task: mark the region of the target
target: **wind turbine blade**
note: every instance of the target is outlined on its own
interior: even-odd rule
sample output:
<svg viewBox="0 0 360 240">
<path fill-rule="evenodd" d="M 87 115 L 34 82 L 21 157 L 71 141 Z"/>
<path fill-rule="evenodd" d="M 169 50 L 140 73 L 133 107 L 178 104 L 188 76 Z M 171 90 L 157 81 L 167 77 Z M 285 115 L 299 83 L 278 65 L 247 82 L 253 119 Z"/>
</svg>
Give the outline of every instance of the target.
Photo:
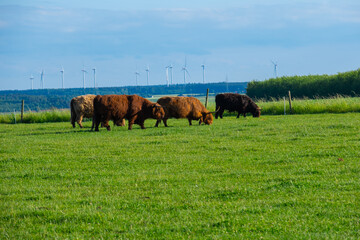
<svg viewBox="0 0 360 240">
<path fill-rule="evenodd" d="M 191 78 L 191 77 L 187 69 L 185 69 L 186 72 L 189 77 Z"/>
</svg>

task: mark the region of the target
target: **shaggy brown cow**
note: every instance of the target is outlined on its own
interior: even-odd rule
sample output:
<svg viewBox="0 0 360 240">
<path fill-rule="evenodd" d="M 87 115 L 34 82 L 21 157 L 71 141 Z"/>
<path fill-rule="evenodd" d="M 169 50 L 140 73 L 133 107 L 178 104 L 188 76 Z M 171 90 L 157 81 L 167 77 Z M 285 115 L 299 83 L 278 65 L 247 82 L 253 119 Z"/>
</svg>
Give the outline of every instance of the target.
<svg viewBox="0 0 360 240">
<path fill-rule="evenodd" d="M 191 97 L 163 97 L 158 99 L 157 103 L 164 107 L 165 112 L 165 116 L 163 119 L 164 124 L 167 128 L 167 119 L 172 118 L 187 118 L 189 122 L 189 125 L 192 125 L 192 120 L 200 120 L 199 123 L 200 124 L 203 122 L 209 125 L 213 123 L 213 117 L 212 113 L 207 110 L 197 98 Z M 159 127 L 158 126 L 161 120 L 157 120 L 155 127 Z"/>
<path fill-rule="evenodd" d="M 137 95 L 106 95 L 102 96 L 98 95 L 94 99 L 94 107 L 93 124 L 95 127 L 95 131 L 99 131 L 99 126 L 100 122 L 104 124 L 102 125 L 109 130 L 111 129 L 108 123 L 111 118 L 115 123 L 120 122 L 124 119 L 128 119 L 129 123 L 128 129 L 131 130 L 134 123 L 140 125 L 142 129 L 145 129 L 144 122 L 148 118 L 152 118 L 160 120 L 164 117 L 165 113 L 163 108 L 159 104 L 151 102 L 148 100 Z"/>
<path fill-rule="evenodd" d="M 71 122 L 74 128 L 75 128 L 75 122 L 79 123 L 80 128 L 83 128 L 82 122 L 83 118 L 92 118 L 93 116 L 94 109 L 93 105 L 93 101 L 96 96 L 97 95 L 93 95 L 89 94 L 88 95 L 84 95 L 75 97 L 72 99 L 70 104 L 71 110 Z M 114 125 L 121 126 L 125 126 L 125 120 L 122 121 L 114 122 Z"/>
<path fill-rule="evenodd" d="M 253 117 L 260 117 L 260 109 L 254 102 L 251 98 L 246 95 L 237 94 L 233 93 L 222 93 L 224 94 L 219 94 L 215 96 L 216 108 L 217 110 L 215 116 L 216 120 L 217 119 L 219 115 L 222 119 L 224 110 L 227 110 L 231 112 L 237 111 L 238 113 L 237 117 L 238 119 L 240 114 L 243 114 L 244 117 L 246 117 L 246 113 L 252 113 Z"/>
<path fill-rule="evenodd" d="M 88 94 L 90 95 L 85 95 L 79 96 L 72 98 L 71 103 L 70 101 L 71 115 L 71 123 L 74 128 L 75 128 L 75 122 L 77 122 L 81 129 L 82 128 L 83 128 L 82 122 L 83 118 L 92 118 L 94 109 L 93 106 L 93 101 L 96 96 L 94 95 Z"/>
</svg>

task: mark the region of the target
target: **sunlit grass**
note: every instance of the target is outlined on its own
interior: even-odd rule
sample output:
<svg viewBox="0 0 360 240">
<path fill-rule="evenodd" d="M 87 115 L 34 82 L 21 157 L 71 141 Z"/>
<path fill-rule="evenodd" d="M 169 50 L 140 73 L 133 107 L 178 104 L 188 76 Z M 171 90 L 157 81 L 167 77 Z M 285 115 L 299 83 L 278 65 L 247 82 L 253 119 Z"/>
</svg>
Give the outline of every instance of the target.
<svg viewBox="0 0 360 240">
<path fill-rule="evenodd" d="M 104 127 L 98 132 L 90 132 L 91 122 L 84 122 L 85 129 L 73 128 L 70 123 L 15 124 L 0 124 L 0 239 L 256 239 L 360 239 L 360 203 L 359 199 L 360 179 L 359 151 L 360 127 L 358 113 L 324 114 L 250 117 L 237 119 L 232 117 L 214 120 L 213 125 L 189 126 L 187 120 L 168 120 L 169 127 L 154 127 L 155 120 L 145 121 L 146 130 L 142 130 L 137 126 L 131 131 L 123 127 L 113 127 L 109 133 Z"/>
</svg>

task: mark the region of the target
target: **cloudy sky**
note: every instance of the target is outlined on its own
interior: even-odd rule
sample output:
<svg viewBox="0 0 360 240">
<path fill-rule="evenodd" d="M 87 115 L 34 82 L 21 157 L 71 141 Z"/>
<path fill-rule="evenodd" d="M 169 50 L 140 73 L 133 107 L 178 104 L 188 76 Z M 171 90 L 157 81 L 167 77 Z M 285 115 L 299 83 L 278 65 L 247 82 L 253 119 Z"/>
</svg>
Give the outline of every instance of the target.
<svg viewBox="0 0 360 240">
<path fill-rule="evenodd" d="M 146 68 L 150 69 L 149 80 L 150 84 L 166 84 L 166 66 L 173 65 L 173 84 L 184 82 L 182 69 L 186 58 L 188 74 L 186 81 L 192 83 L 203 81 L 201 64 L 205 64 L 205 82 L 241 82 L 255 80 L 263 80 L 274 77 L 274 64 L 270 61 L 277 62 L 277 76 L 287 75 L 330 74 L 358 69 L 360 65 L 360 1 L 356 0 L 244 0 L 240 1 L 236 0 L 185 0 L 181 1 L 169 0 L 134 0 L 130 1 L 114 0 L 91 1 L 79 0 L 66 1 L 60 0 L 1 0 L 0 5 L 0 90 L 15 89 L 31 89 L 30 75 L 34 77 L 34 89 L 40 88 L 40 72 L 44 70 L 44 88 L 62 88 L 60 69 L 64 68 L 64 82 L 66 88 L 83 88 L 83 68 L 87 71 L 85 87 L 94 87 L 92 68 L 96 68 L 97 87 L 102 87 L 135 85 L 135 72 L 139 72 L 138 85 L 147 85 Z"/>
</svg>

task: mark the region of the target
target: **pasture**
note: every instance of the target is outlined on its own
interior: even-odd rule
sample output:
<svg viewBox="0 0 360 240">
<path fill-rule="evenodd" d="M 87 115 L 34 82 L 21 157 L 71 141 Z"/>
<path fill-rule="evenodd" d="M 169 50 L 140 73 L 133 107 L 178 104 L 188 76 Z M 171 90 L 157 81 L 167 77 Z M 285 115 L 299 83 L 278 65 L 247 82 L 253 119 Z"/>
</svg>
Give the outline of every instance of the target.
<svg viewBox="0 0 360 240">
<path fill-rule="evenodd" d="M 347 97 L 339 95 L 335 97 L 324 99 L 293 99 L 292 104 L 293 110 L 292 108 L 293 114 L 307 114 L 330 113 L 360 112 L 360 97 Z M 24 113 L 23 120 L 24 123 L 33 123 L 56 122 L 67 122 L 70 118 L 70 113 L 69 109 L 55 109 L 47 111 L 33 112 L 29 111 Z M 255 101 L 258 106 L 261 107 L 261 115 L 284 115 L 284 101 L 281 99 L 273 99 L 270 101 L 265 101 L 260 99 Z M 10 113 L 0 114 L 0 123 L 20 123 L 20 113 L 18 110 L 16 114 Z M 210 95 L 208 102 L 208 109 L 211 111 L 215 111 L 215 97 Z M 163 95 L 156 95 L 148 99 L 153 102 L 155 102 Z M 198 96 L 197 98 L 205 105 L 205 96 Z M 290 114 L 289 104 L 288 100 L 286 100 L 286 113 Z M 236 113 L 229 113 L 226 111 L 224 115 L 227 116 L 234 116 Z"/>
<path fill-rule="evenodd" d="M 324 114 L 250 117 L 237 119 L 233 116 L 218 119 L 210 126 L 193 124 L 190 128 L 186 119 L 168 121 L 169 127 L 154 128 L 155 120 L 145 121 L 146 130 L 141 130 L 137 124 L 131 132 L 125 127 L 112 127 L 112 131 L 90 132 L 91 122 L 85 122 L 85 129 L 73 128 L 69 122 L 33 124 L 0 124 L 0 239 L 38 239 L 42 238 L 79 239 L 99 238 L 140 239 L 317 239 L 360 239 L 360 113 L 346 113 L 342 114 Z"/>
</svg>

